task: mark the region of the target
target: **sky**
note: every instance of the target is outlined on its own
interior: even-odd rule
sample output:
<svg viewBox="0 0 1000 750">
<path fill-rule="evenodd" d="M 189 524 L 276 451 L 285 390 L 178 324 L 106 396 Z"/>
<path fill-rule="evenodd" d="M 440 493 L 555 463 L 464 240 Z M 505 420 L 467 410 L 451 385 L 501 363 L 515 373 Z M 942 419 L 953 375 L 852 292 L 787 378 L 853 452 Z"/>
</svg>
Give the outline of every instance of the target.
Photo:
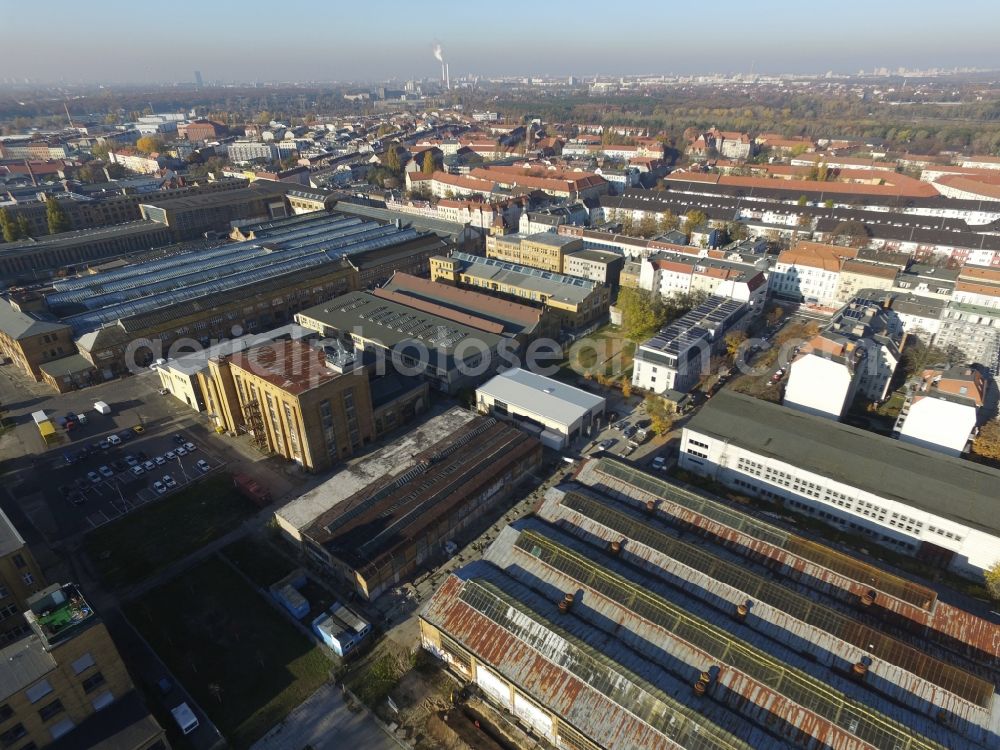
<svg viewBox="0 0 1000 750">
<path fill-rule="evenodd" d="M 0 0 L 0 82 L 28 78 L 33 82 L 192 82 L 194 70 L 201 70 L 205 81 L 368 81 L 440 77 L 440 67 L 431 54 L 434 43 L 441 43 L 453 80 L 462 75 L 610 75 L 721 72 L 857 73 L 859 69 L 955 67 L 1000 68 L 996 37 L 1000 27 L 1000 2 L 980 0 L 839 0 L 681 2 L 677 0 L 486 2 L 293 2 L 287 4 L 254 0 L 174 0 L 164 3 L 106 0 L 84 7 L 75 0 L 46 0 L 43 25 L 21 0 Z"/>
</svg>

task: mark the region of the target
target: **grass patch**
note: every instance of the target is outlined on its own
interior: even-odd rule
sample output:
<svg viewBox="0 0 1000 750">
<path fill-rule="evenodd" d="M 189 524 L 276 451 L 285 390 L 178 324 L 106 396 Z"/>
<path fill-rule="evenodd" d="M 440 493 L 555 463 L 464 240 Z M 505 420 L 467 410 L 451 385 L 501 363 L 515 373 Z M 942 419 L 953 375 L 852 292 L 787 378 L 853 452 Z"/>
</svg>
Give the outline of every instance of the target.
<svg viewBox="0 0 1000 750">
<path fill-rule="evenodd" d="M 413 665 L 387 650 L 382 650 L 368 662 L 355 671 L 347 682 L 349 688 L 360 700 L 373 709 L 379 706 L 401 680 L 403 676 Z"/>
<path fill-rule="evenodd" d="M 216 556 L 182 576 L 126 605 L 126 614 L 235 747 L 247 747 L 327 681 L 331 664 L 320 648 L 303 636 L 284 617 L 269 606 L 236 572 Z"/>
<path fill-rule="evenodd" d="M 257 538 L 248 536 L 226 546 L 222 551 L 228 559 L 259 587 L 265 589 L 294 570 L 296 566 L 287 558 L 264 541 Z"/>
<path fill-rule="evenodd" d="M 207 478 L 166 498 L 159 500 L 115 521 L 91 531 L 85 538 L 85 549 L 106 583 L 114 588 L 138 583 L 231 530 L 257 509 L 252 503 L 234 490 L 229 475 L 215 475 Z"/>
</svg>

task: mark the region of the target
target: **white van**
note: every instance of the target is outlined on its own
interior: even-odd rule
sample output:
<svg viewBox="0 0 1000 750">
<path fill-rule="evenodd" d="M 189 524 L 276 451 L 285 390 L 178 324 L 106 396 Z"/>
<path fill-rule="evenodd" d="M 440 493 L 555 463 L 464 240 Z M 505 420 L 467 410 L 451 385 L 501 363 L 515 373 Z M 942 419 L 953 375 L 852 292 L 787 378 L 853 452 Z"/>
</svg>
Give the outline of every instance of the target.
<svg viewBox="0 0 1000 750">
<path fill-rule="evenodd" d="M 199 727 L 199 722 L 197 718 L 186 702 L 172 709 L 171 712 L 175 720 L 182 732 L 186 735 L 191 733 Z"/>
</svg>

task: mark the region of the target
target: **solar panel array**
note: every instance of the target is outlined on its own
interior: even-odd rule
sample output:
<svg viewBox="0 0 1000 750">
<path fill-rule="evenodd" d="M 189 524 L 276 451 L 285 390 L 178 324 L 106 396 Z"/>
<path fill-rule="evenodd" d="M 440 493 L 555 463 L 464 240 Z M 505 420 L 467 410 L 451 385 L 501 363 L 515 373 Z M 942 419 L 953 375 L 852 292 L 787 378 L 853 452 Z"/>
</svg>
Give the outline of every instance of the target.
<svg viewBox="0 0 1000 750">
<path fill-rule="evenodd" d="M 900 667 L 981 707 L 988 708 L 994 692 L 992 684 L 956 667 L 928 656 L 923 652 L 841 613 L 787 588 L 756 575 L 737 564 L 729 562 L 695 546 L 679 540 L 597 500 L 572 491 L 563 496 L 561 504 L 606 527 L 661 553 L 714 580 L 735 588 L 754 600 L 765 603 L 839 639 L 870 652 L 883 661 Z"/>
<path fill-rule="evenodd" d="M 709 337 L 716 330 L 743 307 L 743 303 L 734 300 L 712 297 L 694 309 L 685 314 L 662 329 L 650 339 L 643 343 L 643 346 L 659 350 L 667 354 L 678 355 L 694 344 Z"/>
<path fill-rule="evenodd" d="M 936 592 L 818 544 L 809 541 L 715 501 L 616 461 L 601 457 L 597 462 L 596 471 L 654 496 L 668 500 L 746 535 L 787 551 L 847 577 L 926 610 L 930 609 L 936 599 Z"/>
<path fill-rule="evenodd" d="M 233 269 L 234 273 L 209 278 L 201 277 L 186 285 L 176 288 L 144 295 L 141 287 L 132 298 L 91 311 L 70 316 L 64 320 L 77 331 L 90 330 L 129 316 L 148 312 L 166 306 L 190 301 L 211 294 L 224 294 L 248 285 L 310 268 L 319 268 L 348 255 L 398 244 L 418 237 L 420 233 L 411 229 L 401 231 L 390 227 L 375 233 L 376 237 L 360 242 L 353 241 L 327 249 L 326 243 L 318 244 L 307 254 L 289 257 L 280 251 L 272 252 L 267 256 L 273 260 L 270 264 L 247 270 Z"/>
<path fill-rule="evenodd" d="M 566 547 L 534 531 L 522 531 L 515 546 L 534 556 L 547 565 L 581 583 L 707 654 L 721 665 L 727 665 L 808 710 L 881 750 L 944 750 L 939 744 L 846 696 L 841 692 L 797 669 L 782 663 L 761 650 L 733 636 L 729 633 Z"/>
</svg>

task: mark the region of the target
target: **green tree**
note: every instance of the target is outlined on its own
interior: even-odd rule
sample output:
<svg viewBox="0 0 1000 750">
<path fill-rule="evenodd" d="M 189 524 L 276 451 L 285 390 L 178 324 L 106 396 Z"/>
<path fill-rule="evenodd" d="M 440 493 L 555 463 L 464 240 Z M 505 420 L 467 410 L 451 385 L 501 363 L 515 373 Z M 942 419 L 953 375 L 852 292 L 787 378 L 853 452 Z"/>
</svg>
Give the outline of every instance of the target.
<svg viewBox="0 0 1000 750">
<path fill-rule="evenodd" d="M 728 222 L 726 229 L 729 240 L 733 242 L 738 242 L 744 240 L 748 235 L 746 226 L 738 221 Z"/>
<path fill-rule="evenodd" d="M 15 221 L 14 222 L 6 208 L 0 208 L 0 228 L 5 242 L 13 242 L 20 238 L 19 229 Z"/>
<path fill-rule="evenodd" d="M 640 340 L 646 338 L 659 328 L 663 319 L 662 302 L 658 296 L 646 290 L 629 288 L 624 288 L 620 290 L 616 305 L 622 310 L 622 326 L 628 337 L 634 340 Z"/>
<path fill-rule="evenodd" d="M 433 153 L 429 150 L 424 153 L 422 164 L 422 172 L 425 174 L 432 175 L 435 171 L 436 166 Z"/>
<path fill-rule="evenodd" d="M 727 353 L 731 356 L 735 356 L 743 344 L 747 339 L 746 333 L 742 331 L 735 331 L 728 334 L 724 337 Z"/>
<path fill-rule="evenodd" d="M 109 156 L 110 148 L 109 144 L 105 142 L 96 144 L 91 148 L 91 152 L 94 157 L 107 162 Z"/>
<path fill-rule="evenodd" d="M 45 201 L 48 229 L 50 234 L 57 234 L 69 230 L 71 226 L 69 218 L 61 204 L 53 196 L 47 196 Z"/>
<path fill-rule="evenodd" d="M 799 206 L 803 206 L 807 205 L 808 201 L 808 199 L 806 195 L 800 195 L 800 196 L 797 201 L 797 205 Z"/>
</svg>

